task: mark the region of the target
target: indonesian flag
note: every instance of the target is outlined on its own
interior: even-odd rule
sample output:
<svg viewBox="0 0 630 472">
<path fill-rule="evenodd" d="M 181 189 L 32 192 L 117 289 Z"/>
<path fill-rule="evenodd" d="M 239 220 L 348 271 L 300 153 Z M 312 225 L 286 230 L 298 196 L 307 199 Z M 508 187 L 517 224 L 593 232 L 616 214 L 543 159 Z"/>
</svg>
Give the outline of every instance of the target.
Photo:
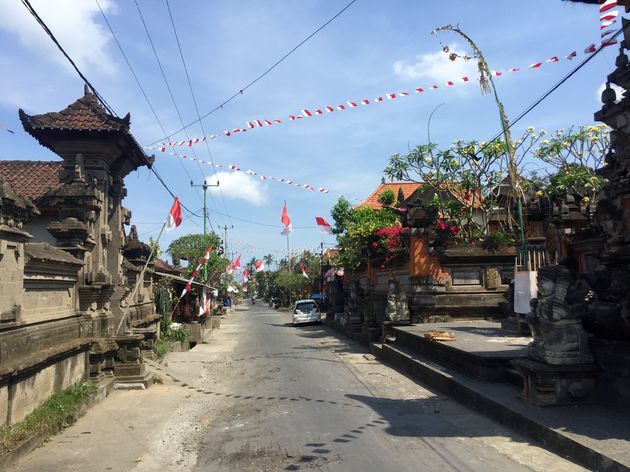
<svg viewBox="0 0 630 472">
<path fill-rule="evenodd" d="M 317 216 L 316 219 L 316 223 L 319 229 L 322 233 L 323 234 L 327 234 L 331 235 L 333 233 L 331 225 L 322 217 Z"/>
<path fill-rule="evenodd" d="M 240 261 L 242 253 L 237 257 L 233 265 L 233 269 L 237 269 L 241 267 L 241 263 Z"/>
<path fill-rule="evenodd" d="M 291 220 L 290 219 L 287 210 L 286 202 L 285 201 L 284 205 L 281 218 L 281 222 L 282 222 L 284 226 L 284 230 L 280 233 L 283 235 L 287 236 L 291 234 L 292 230 Z"/>
<path fill-rule="evenodd" d="M 180 203 L 178 198 L 176 197 L 168 216 L 166 223 L 166 229 L 173 229 L 177 227 L 181 224 L 182 220 L 182 215 Z"/>
<path fill-rule="evenodd" d="M 249 274 L 247 270 L 244 270 L 243 273 L 243 279 L 244 283 L 247 283 L 249 279 Z"/>
<path fill-rule="evenodd" d="M 265 268 L 264 269 L 264 264 L 262 260 L 258 260 L 255 264 L 255 271 L 258 272 L 264 272 Z"/>
<path fill-rule="evenodd" d="M 301 263 L 298 263 L 299 267 L 303 276 L 304 277 L 308 279 L 309 277 L 305 269 Z"/>
</svg>

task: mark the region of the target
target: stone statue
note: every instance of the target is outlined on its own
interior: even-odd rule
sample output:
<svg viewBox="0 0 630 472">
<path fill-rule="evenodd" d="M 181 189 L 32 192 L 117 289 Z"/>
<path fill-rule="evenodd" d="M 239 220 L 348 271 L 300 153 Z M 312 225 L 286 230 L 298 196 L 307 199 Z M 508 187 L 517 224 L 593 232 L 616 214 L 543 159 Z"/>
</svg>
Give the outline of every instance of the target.
<svg viewBox="0 0 630 472">
<path fill-rule="evenodd" d="M 529 358 L 547 364 L 558 365 L 591 364 L 593 360 L 588 345 L 588 338 L 579 315 L 570 309 L 567 300 L 567 292 L 573 280 L 573 275 L 567 267 L 561 265 L 552 267 L 541 267 L 538 272 L 538 298 L 533 299 L 531 303 L 531 310 L 526 319 L 531 329 L 534 339 L 529 346 Z"/>
<path fill-rule="evenodd" d="M 408 306 L 405 292 L 401 289 L 399 281 L 394 277 L 389 278 L 389 286 L 387 298 L 386 317 L 386 321 L 401 323 L 410 323 L 410 312 Z"/>
<path fill-rule="evenodd" d="M 362 320 L 362 312 L 361 308 L 363 303 L 364 293 L 359 280 L 355 280 L 352 284 L 350 289 L 350 293 L 347 305 L 347 312 L 350 317 L 357 317 Z"/>
<path fill-rule="evenodd" d="M 75 159 L 73 179 L 73 182 L 85 182 L 84 156 L 80 153 L 77 153 Z"/>
</svg>

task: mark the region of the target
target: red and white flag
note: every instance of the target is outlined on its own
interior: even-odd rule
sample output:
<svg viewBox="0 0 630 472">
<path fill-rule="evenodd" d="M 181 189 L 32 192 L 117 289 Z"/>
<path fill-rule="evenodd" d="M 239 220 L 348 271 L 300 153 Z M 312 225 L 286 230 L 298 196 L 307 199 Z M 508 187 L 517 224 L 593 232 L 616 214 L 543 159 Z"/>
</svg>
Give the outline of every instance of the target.
<svg viewBox="0 0 630 472">
<path fill-rule="evenodd" d="M 599 12 L 602 13 L 606 12 L 616 7 L 617 7 L 617 0 L 607 0 L 602 4 L 600 5 Z"/>
<path fill-rule="evenodd" d="M 182 220 L 182 215 L 180 203 L 178 198 L 176 197 L 168 216 L 166 223 L 166 229 L 173 229 L 177 227 L 181 224 Z"/>
<path fill-rule="evenodd" d="M 303 276 L 304 277 L 308 279 L 309 277 L 305 269 L 301 263 L 298 263 L 299 267 Z"/>
<path fill-rule="evenodd" d="M 264 264 L 262 260 L 258 260 L 255 264 L 255 268 L 256 272 L 263 272 L 265 271 Z"/>
<path fill-rule="evenodd" d="M 283 223 L 284 227 L 283 232 L 282 230 L 281 234 L 287 236 L 291 234 L 292 232 L 292 228 L 291 221 L 288 214 L 287 209 L 286 203 L 285 201 L 284 205 L 281 218 L 281 222 Z"/>
<path fill-rule="evenodd" d="M 249 278 L 249 274 L 247 270 L 244 270 L 243 273 L 243 282 L 246 283 L 248 282 Z"/>
<path fill-rule="evenodd" d="M 233 266 L 234 269 L 237 269 L 241 267 L 241 261 L 240 263 L 242 252 L 237 258 L 234 263 Z"/>
<path fill-rule="evenodd" d="M 317 216 L 316 219 L 316 223 L 318 227 L 318 228 L 322 233 L 323 234 L 329 234 L 329 235 L 333 234 L 332 226 L 322 217 Z"/>
</svg>

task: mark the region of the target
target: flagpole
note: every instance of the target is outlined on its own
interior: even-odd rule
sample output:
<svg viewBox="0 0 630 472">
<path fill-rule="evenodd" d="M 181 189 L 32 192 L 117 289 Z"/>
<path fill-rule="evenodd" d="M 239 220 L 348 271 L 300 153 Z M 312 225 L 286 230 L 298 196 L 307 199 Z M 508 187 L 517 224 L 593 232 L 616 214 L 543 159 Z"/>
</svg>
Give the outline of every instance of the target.
<svg viewBox="0 0 630 472">
<path fill-rule="evenodd" d="M 142 270 L 136 281 L 134 288 L 131 295 L 130 301 L 125 308 L 123 315 L 117 327 L 115 334 L 118 335 L 121 327 L 127 316 L 130 307 L 134 299 L 140 284 L 143 281 L 146 270 L 157 247 L 162 234 L 166 226 L 168 219 L 164 221 L 164 222 L 156 240 L 153 246 Z"/>
</svg>

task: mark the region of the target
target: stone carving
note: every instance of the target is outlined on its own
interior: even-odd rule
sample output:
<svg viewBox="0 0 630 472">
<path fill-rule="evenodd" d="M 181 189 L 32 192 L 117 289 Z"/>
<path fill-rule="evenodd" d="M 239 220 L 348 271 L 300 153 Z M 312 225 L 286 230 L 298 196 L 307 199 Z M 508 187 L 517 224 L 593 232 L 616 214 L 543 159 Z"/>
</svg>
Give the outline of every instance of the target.
<svg viewBox="0 0 630 472">
<path fill-rule="evenodd" d="M 75 159 L 74 169 L 73 182 L 85 182 L 84 156 L 81 153 L 77 153 Z"/>
<path fill-rule="evenodd" d="M 501 276 L 498 269 L 495 267 L 487 267 L 485 271 L 485 288 L 491 290 L 495 290 L 501 286 Z"/>
<path fill-rule="evenodd" d="M 568 308 L 567 293 L 573 280 L 573 275 L 567 267 L 561 265 L 553 267 L 541 267 L 538 272 L 538 297 L 531 302 L 532 311 L 527 317 L 527 321 L 532 331 L 534 339 L 529 346 L 529 357 L 534 360 L 553 365 L 568 365 L 593 363 L 593 359 L 589 350 L 587 335 L 577 314 Z"/>
<path fill-rule="evenodd" d="M 394 277 L 389 278 L 389 285 L 387 298 L 386 317 L 387 321 L 399 323 L 410 323 L 410 313 L 405 292 L 401 289 L 399 281 Z"/>
</svg>

